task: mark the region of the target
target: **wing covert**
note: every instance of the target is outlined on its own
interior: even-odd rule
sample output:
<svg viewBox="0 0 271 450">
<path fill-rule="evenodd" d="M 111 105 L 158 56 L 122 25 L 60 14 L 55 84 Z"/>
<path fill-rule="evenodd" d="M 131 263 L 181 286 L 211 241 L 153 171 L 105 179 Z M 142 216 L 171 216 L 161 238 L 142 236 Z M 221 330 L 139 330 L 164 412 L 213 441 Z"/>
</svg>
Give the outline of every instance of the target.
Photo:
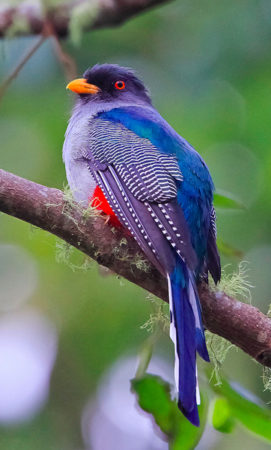
<svg viewBox="0 0 271 450">
<path fill-rule="evenodd" d="M 89 152 L 84 155 L 88 162 L 89 169 L 104 193 L 111 207 L 125 227 L 129 229 L 136 239 L 149 260 L 153 262 L 162 273 L 170 272 L 175 265 L 176 253 L 187 263 L 191 270 L 195 269 L 197 258 L 191 243 L 189 230 L 181 208 L 177 201 L 177 186 L 176 181 L 182 181 L 182 175 L 176 157 L 172 155 L 166 155 L 162 153 L 147 139 L 141 138 L 121 124 L 113 123 L 97 118 L 89 123 Z"/>
<path fill-rule="evenodd" d="M 209 270 L 215 282 L 216 283 L 220 281 L 221 275 L 221 267 L 220 258 L 217 247 L 216 242 L 217 233 L 216 228 L 216 213 L 213 205 L 212 207 L 210 217 L 210 225 L 207 243 L 207 270 Z"/>
<path fill-rule="evenodd" d="M 166 201 L 176 197 L 177 191 L 176 180 L 182 181 L 182 175 L 175 155 L 166 155 L 159 151 L 148 139 L 140 137 L 120 123 L 114 123 L 97 118 L 89 123 L 89 145 L 91 152 L 93 158 L 103 164 L 113 165 L 118 171 L 119 175 L 132 194 L 140 201 Z"/>
</svg>

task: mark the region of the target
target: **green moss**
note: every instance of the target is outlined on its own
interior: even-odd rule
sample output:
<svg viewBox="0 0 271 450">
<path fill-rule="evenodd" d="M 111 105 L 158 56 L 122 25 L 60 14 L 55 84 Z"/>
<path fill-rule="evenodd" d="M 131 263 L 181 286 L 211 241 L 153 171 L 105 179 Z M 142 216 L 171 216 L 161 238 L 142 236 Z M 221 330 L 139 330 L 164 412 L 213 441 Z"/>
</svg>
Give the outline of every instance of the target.
<svg viewBox="0 0 271 450">
<path fill-rule="evenodd" d="M 150 333 L 154 333 L 157 329 L 161 329 L 164 332 L 168 333 L 170 324 L 169 315 L 169 309 L 168 304 L 151 294 L 147 295 L 147 300 L 151 302 L 152 308 L 153 310 L 149 318 L 140 328 L 146 330 Z"/>
<path fill-rule="evenodd" d="M 263 380 L 264 390 L 267 391 L 265 390 L 271 391 L 271 368 L 267 367 L 264 367 L 263 370 L 262 378 Z"/>
<path fill-rule="evenodd" d="M 141 253 L 138 253 L 138 252 L 134 255 L 131 254 L 128 247 L 127 246 L 128 243 L 126 238 L 122 237 L 117 246 L 114 247 L 112 252 L 116 259 L 117 259 L 124 262 L 130 263 L 132 272 L 134 266 L 138 269 L 142 271 L 147 272 L 150 270 L 150 265 L 148 262 Z"/>
<path fill-rule="evenodd" d="M 225 267 L 222 271 L 222 277 L 220 283 L 216 286 L 212 280 L 209 280 L 210 287 L 214 290 L 224 292 L 228 295 L 242 301 L 251 303 L 251 294 L 250 289 L 253 287 L 250 283 L 248 277 L 248 264 L 244 261 L 239 264 L 237 271 L 230 274 L 225 274 Z M 207 345 L 211 361 L 214 367 L 211 377 L 215 376 L 217 385 L 221 384 L 221 381 L 219 373 L 222 366 L 229 351 L 233 348 L 237 349 L 235 346 L 225 339 L 210 332 L 211 331 L 206 331 L 205 333 Z"/>
<path fill-rule="evenodd" d="M 128 243 L 126 238 L 124 236 L 120 241 L 119 245 L 121 246 L 126 245 L 128 244 L 126 243 Z"/>
<path fill-rule="evenodd" d="M 206 342 L 211 362 L 214 367 L 211 375 L 211 379 L 215 376 L 215 385 L 220 385 L 221 383 L 220 371 L 228 353 L 230 349 L 234 348 L 238 349 L 235 346 L 225 339 L 219 336 L 214 334 L 207 330 L 205 332 Z"/>
<path fill-rule="evenodd" d="M 94 207 L 90 205 L 86 208 L 82 208 L 74 199 L 73 194 L 68 185 L 63 186 L 63 214 L 67 217 L 79 228 L 79 224 L 71 213 L 71 209 L 80 208 L 82 221 L 86 221 L 90 217 L 103 217 L 106 222 L 107 217 Z M 141 253 L 137 253 L 133 256 L 129 251 L 127 238 L 122 237 L 118 243 L 113 249 L 112 252 L 117 260 L 129 263 L 132 271 L 134 267 L 147 273 L 150 269 L 150 265 Z M 73 254 L 73 247 L 64 242 L 58 241 L 57 244 L 57 253 L 56 258 L 58 262 L 64 262 L 70 266 L 72 270 L 81 269 L 85 269 L 85 262 L 81 265 L 74 264 L 70 261 Z M 94 257 L 97 258 L 102 255 L 98 248 L 94 253 Z M 60 206 L 48 202 L 47 207 Z M 113 233 L 117 231 L 115 228 L 111 228 Z"/>
<path fill-rule="evenodd" d="M 218 291 L 223 291 L 228 295 L 232 297 L 236 298 L 241 301 L 251 303 L 251 288 L 254 288 L 249 281 L 248 272 L 248 263 L 244 261 L 239 263 L 237 271 L 232 273 L 233 274 L 228 274 L 225 272 L 226 266 L 222 269 L 222 275 L 220 283 L 216 286 L 211 278 L 209 280 L 209 284 L 212 289 Z"/>
<path fill-rule="evenodd" d="M 57 239 L 56 244 L 56 261 L 59 263 L 65 263 L 72 271 L 81 270 L 86 271 L 93 267 L 93 261 L 89 257 L 84 255 L 80 251 L 80 253 L 72 246 L 66 242 L 59 239 Z M 79 263 L 77 261 L 79 255 Z"/>
<path fill-rule="evenodd" d="M 72 191 L 69 186 L 70 185 L 64 185 L 63 188 L 63 200 L 65 204 L 70 206 L 72 207 L 76 206 L 76 203 L 74 199 Z"/>
<path fill-rule="evenodd" d="M 69 187 L 68 185 L 64 185 L 63 188 L 63 213 L 65 213 L 65 210 L 69 208 L 70 207 L 72 208 L 78 206 L 78 205 L 74 200 L 72 192 Z M 49 202 L 44 205 L 48 208 L 53 207 L 58 207 L 61 205 L 61 201 L 60 203 L 51 203 Z"/>
<path fill-rule="evenodd" d="M 102 214 L 102 211 L 99 210 L 95 207 L 90 204 L 89 203 L 88 207 L 83 209 L 82 212 L 82 219 L 86 221 L 89 217 L 101 217 L 105 218 L 105 222 L 107 220 L 105 215 L 104 217 Z"/>
<path fill-rule="evenodd" d="M 136 253 L 133 260 L 131 262 L 132 267 L 134 265 L 137 269 L 142 271 L 145 272 L 149 272 L 150 270 L 150 265 L 146 259 L 145 259 L 141 253 Z"/>
</svg>

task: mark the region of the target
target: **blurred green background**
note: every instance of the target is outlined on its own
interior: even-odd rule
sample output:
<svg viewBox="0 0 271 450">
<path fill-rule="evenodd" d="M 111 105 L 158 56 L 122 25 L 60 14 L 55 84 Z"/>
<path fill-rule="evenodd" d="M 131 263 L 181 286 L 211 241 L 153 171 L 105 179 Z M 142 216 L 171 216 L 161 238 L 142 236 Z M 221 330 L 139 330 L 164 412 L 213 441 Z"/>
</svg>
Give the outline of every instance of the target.
<svg viewBox="0 0 271 450">
<path fill-rule="evenodd" d="M 0 234 L 0 448 L 11 450 L 37 449 L 156 450 L 168 448 L 158 436 L 154 439 L 148 419 L 136 424 L 136 412 L 131 413 L 128 382 L 124 389 L 126 369 L 128 378 L 133 376 L 136 355 L 148 333 L 139 327 L 147 321 L 152 310 L 146 292 L 114 276 L 104 276 L 94 262 L 87 272 L 80 270 L 73 271 L 67 264 L 58 261 L 57 241 L 54 237 L 17 220 L 1 214 Z M 253 304 L 266 313 L 271 300 L 271 200 L 271 125 L 271 3 L 267 0 L 256 1 L 250 0 L 180 0 L 134 18 L 119 28 L 102 30 L 85 34 L 79 47 L 68 41 L 63 46 L 76 61 L 80 75 L 87 67 L 96 63 L 111 62 L 135 68 L 151 90 L 155 106 L 171 125 L 199 151 L 209 166 L 217 188 L 230 192 L 247 207 L 243 212 L 218 212 L 218 234 L 223 240 L 244 253 L 242 259 L 248 262 Z M 55 54 L 53 44 L 49 39 L 31 59 L 11 86 L 0 104 L 1 168 L 40 183 L 61 189 L 67 183 L 61 153 L 63 139 L 74 97 L 65 91 L 66 82 L 63 70 Z M 226 374 L 268 402 L 271 392 L 263 391 L 262 368 L 240 351 L 232 350 L 223 367 Z M 223 435 L 208 428 L 198 449 L 239 449 L 241 445 L 249 449 L 264 449 L 270 446 L 263 441 L 259 441 L 238 428 L 233 434 Z M 4 80 L 33 41 L 33 37 L 0 41 L 0 75 Z M 165 365 L 164 372 L 173 372 L 173 349 L 168 337 L 163 336 L 156 347 L 157 363 L 155 370 L 159 373 L 159 364 Z M 231 273 L 240 261 L 223 257 L 223 265 L 230 263 L 226 270 Z M 74 251 L 73 257 L 77 264 L 83 264 L 85 257 Z"/>
</svg>

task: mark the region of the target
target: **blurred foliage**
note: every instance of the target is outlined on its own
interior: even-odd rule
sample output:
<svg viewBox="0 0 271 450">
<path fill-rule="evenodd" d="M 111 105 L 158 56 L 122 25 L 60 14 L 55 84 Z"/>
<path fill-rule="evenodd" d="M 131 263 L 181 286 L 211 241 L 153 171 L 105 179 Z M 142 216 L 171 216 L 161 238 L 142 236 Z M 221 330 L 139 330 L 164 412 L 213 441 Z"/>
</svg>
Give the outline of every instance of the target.
<svg viewBox="0 0 271 450">
<path fill-rule="evenodd" d="M 191 425 L 179 412 L 176 401 L 172 401 L 170 393 L 170 385 L 159 377 L 149 374 L 145 374 L 140 378 L 136 378 L 131 381 L 132 389 L 137 395 L 139 405 L 143 410 L 152 415 L 156 423 L 160 429 L 167 437 L 170 449 L 179 450 L 188 450 L 195 447 L 201 436 L 205 426 L 207 410 L 206 397 L 201 395 L 201 404 L 199 407 L 201 426 L 198 428 Z M 265 439 L 271 441 L 271 411 L 257 398 L 240 386 L 231 385 L 224 377 L 219 386 L 211 381 L 210 385 L 218 396 L 215 397 L 212 409 L 212 423 L 214 428 L 223 433 L 232 433 L 236 423 L 239 423 L 248 430 Z"/>
<path fill-rule="evenodd" d="M 227 399 L 222 397 L 217 397 L 214 404 L 212 422 L 215 429 L 224 433 L 230 433 L 233 431 L 234 425 L 234 419 L 233 419 L 231 410 Z"/>
<path fill-rule="evenodd" d="M 230 194 L 224 194 L 217 192 L 215 192 L 214 195 L 214 204 L 215 208 L 220 208 L 225 210 L 230 209 L 243 209 L 244 207 L 239 201 L 230 197 Z"/>
<path fill-rule="evenodd" d="M 73 8 L 69 25 L 70 38 L 73 44 L 78 46 L 80 45 L 83 33 L 83 29 L 93 22 L 97 15 L 99 4 L 98 0 L 93 0 L 90 2 L 80 2 L 77 6 Z"/>
<path fill-rule="evenodd" d="M 71 40 L 63 42 L 64 48 L 77 62 L 80 75 L 87 67 L 99 62 L 114 62 L 135 68 L 151 89 L 155 105 L 163 116 L 201 153 L 208 165 L 219 193 L 228 192 L 245 208 L 224 211 L 217 209 L 219 242 L 224 254 L 223 265 L 228 264 L 225 275 L 238 271 L 238 256 L 249 262 L 249 284 L 253 284 L 252 303 L 266 312 L 270 303 L 271 230 L 271 156 L 270 149 L 271 7 L 269 1 L 236 0 L 180 0 L 135 18 L 119 28 L 100 30 L 83 35 L 80 46 L 75 47 Z M 0 427 L 0 447 L 6 450 L 60 450 L 72 450 L 92 447 L 82 436 L 81 425 L 82 412 L 90 397 L 94 401 L 101 377 L 120 356 L 135 354 L 148 334 L 142 326 L 154 312 L 143 291 L 113 276 L 102 275 L 94 263 L 87 271 L 72 269 L 62 261 L 69 259 L 74 266 L 85 267 L 85 257 L 75 250 L 72 255 L 64 255 L 58 241 L 44 232 L 7 216 L 1 215 L 0 235 L 2 243 L 11 243 L 23 250 L 38 266 L 38 283 L 25 306 L 21 304 L 18 308 L 32 307 L 38 309 L 56 325 L 59 335 L 58 355 L 51 380 L 49 400 L 40 413 L 24 424 Z M 24 68 L 0 103 L 0 126 L 1 144 L 0 167 L 37 182 L 62 189 L 66 182 L 65 172 L 61 157 L 63 139 L 73 100 L 65 91 L 66 82 L 62 67 L 55 53 L 53 42 L 49 39 L 39 50 Z M 210 398 L 217 395 L 224 400 L 216 405 L 217 417 L 214 426 L 228 429 L 227 408 L 237 417 L 236 421 L 258 434 L 261 427 L 268 438 L 269 413 L 240 400 L 228 387 L 223 391 L 207 394 Z M 270 401 L 270 390 L 263 391 L 262 369 L 242 353 L 233 351 L 223 364 L 224 372 L 266 401 Z M 270 448 L 270 444 L 243 433 L 241 427 L 234 427 L 233 432 L 225 435 L 215 431 L 208 425 L 198 448 L 230 450 L 244 446 L 249 450 Z M 0 42 L 0 75 L 3 80 L 34 41 L 30 37 Z M 163 334 L 159 338 L 154 351 L 168 361 L 173 372 L 173 349 L 168 337 Z M 0 271 L 5 265 L 4 256 L 0 254 Z M 1 291 L 4 286 L 6 274 L 1 280 Z M 1 317 L 5 319 L 5 309 L 1 308 Z M 14 290 L 17 285 L 14 275 Z"/>
<path fill-rule="evenodd" d="M 213 411 L 213 425 L 220 431 L 229 433 L 233 430 L 234 422 L 240 422 L 245 428 L 261 437 L 271 441 L 271 411 L 263 403 L 263 402 L 248 391 L 235 383 L 231 384 L 224 378 L 220 386 L 212 384 L 213 389 L 221 396 L 216 399 Z"/>
<path fill-rule="evenodd" d="M 203 432 L 205 424 L 207 411 L 206 399 L 201 404 L 199 408 L 199 412 L 201 423 L 200 428 L 191 425 L 185 417 L 181 415 L 175 400 L 172 402 L 170 395 L 170 385 L 157 376 L 148 374 L 141 378 L 136 378 L 131 381 L 132 388 L 137 395 L 139 404 L 142 409 L 152 415 L 156 423 L 162 431 L 167 437 L 170 449 L 175 450 L 188 450 L 195 447 L 199 440 Z"/>
<path fill-rule="evenodd" d="M 230 349 L 236 348 L 235 346 L 225 339 L 206 330 L 205 334 L 208 351 L 209 355 L 213 368 L 211 375 L 211 380 L 214 379 L 215 384 L 218 385 L 222 384 L 221 377 L 221 370 L 226 358 L 228 353 Z"/>
<path fill-rule="evenodd" d="M 241 251 L 227 243 L 222 240 L 221 238 L 217 237 L 217 246 L 219 251 L 222 256 L 230 257 L 241 258 L 243 255 L 242 251 Z"/>
</svg>

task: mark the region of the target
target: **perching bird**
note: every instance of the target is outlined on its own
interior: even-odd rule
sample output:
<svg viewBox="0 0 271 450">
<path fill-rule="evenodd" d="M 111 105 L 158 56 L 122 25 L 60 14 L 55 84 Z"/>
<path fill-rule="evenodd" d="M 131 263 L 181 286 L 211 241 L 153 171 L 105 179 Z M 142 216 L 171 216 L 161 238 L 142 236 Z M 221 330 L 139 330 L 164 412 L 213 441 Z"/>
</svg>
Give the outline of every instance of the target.
<svg viewBox="0 0 271 450">
<path fill-rule="evenodd" d="M 201 315 L 201 309 L 196 285 L 201 277 L 207 279 L 208 270 L 216 283 L 220 278 L 220 260 L 216 244 L 216 225 L 215 213 L 212 203 L 214 186 L 206 164 L 198 153 L 163 119 L 152 105 L 148 91 L 131 69 L 105 63 L 87 70 L 81 79 L 77 79 L 68 84 L 67 88 L 79 95 L 67 129 L 63 152 L 68 181 L 76 200 L 87 206 L 90 202 L 128 230 L 135 238 L 148 259 L 168 280 L 171 325 L 169 334 L 175 345 L 175 377 L 178 394 L 178 407 L 192 424 L 199 426 L 198 404 L 200 400 L 197 381 L 196 352 L 205 360 L 209 361 Z"/>
</svg>

